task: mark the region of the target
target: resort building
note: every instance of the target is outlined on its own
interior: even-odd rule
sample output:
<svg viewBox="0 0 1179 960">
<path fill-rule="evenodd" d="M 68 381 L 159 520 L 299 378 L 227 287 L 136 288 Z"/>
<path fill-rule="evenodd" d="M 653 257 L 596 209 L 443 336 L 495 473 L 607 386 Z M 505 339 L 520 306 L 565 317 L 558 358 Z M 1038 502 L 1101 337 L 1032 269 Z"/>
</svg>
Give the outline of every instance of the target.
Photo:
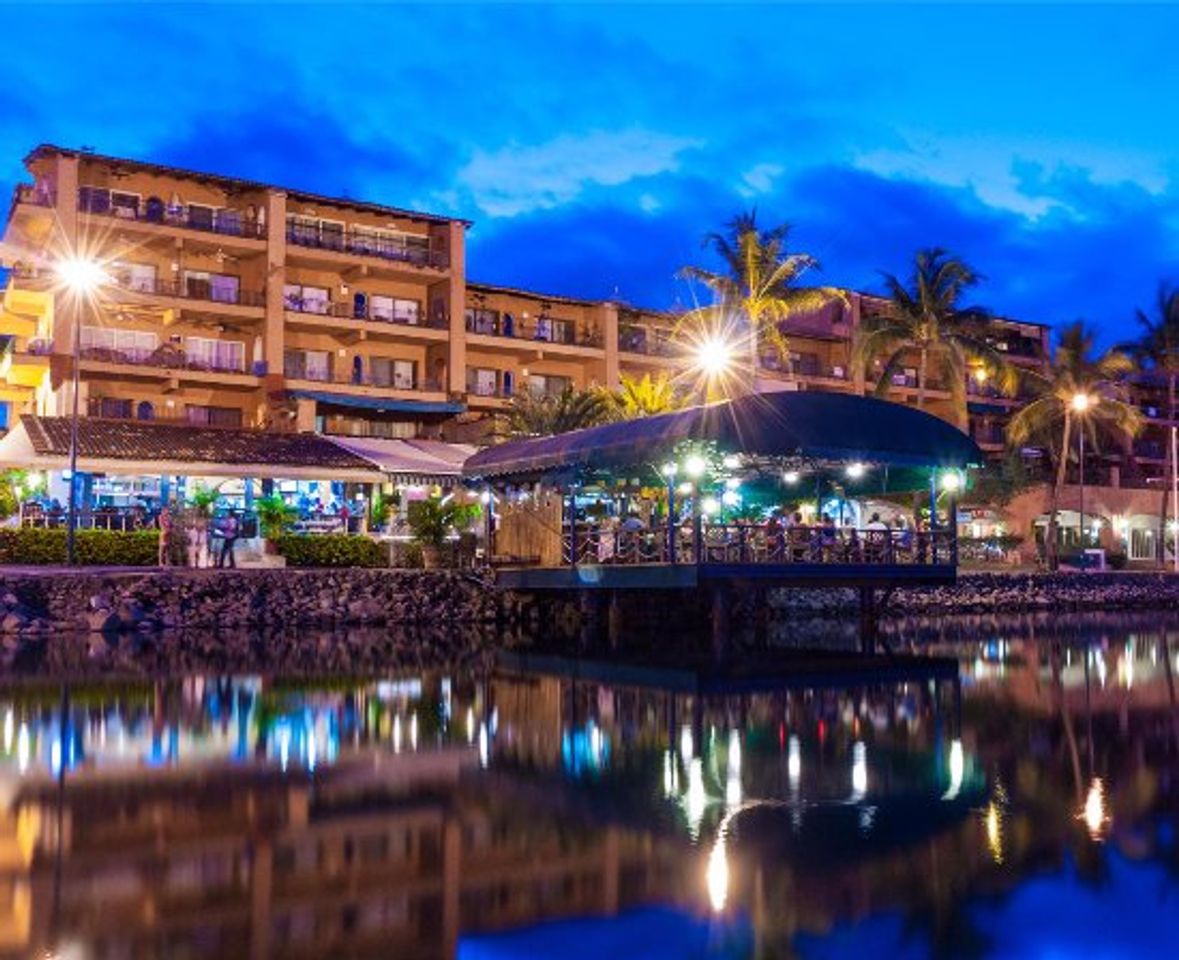
<svg viewBox="0 0 1179 960">
<path fill-rule="evenodd" d="M 25 159 L 30 181 L 18 186 L 9 212 L 0 260 L 10 271 L 0 304 L 0 427 L 15 427 L 20 417 L 70 417 L 76 334 L 81 417 L 106 424 L 134 421 L 149 432 L 161 422 L 196 430 L 318 434 L 366 442 L 387 475 L 399 467 L 379 446 L 392 441 L 478 442 L 488 436 L 495 418 L 521 390 L 556 395 L 567 387 L 617 386 L 623 376 L 683 375 L 690 365 L 673 338 L 676 312 L 643 309 L 615 300 L 590 300 L 484 284 L 468 279 L 465 240 L 469 222 L 449 217 L 43 144 Z M 785 324 L 790 356 L 763 353 L 756 376 L 757 389 L 865 393 L 875 390 L 880 364 L 865 375 L 850 368 L 851 345 L 858 326 L 885 306 L 878 297 L 849 291 L 843 300 Z M 1127 543 L 1138 524 L 1138 554 L 1149 554 L 1159 508 L 1147 491 L 1161 489 L 1170 425 L 1166 385 L 1143 380 L 1135 388 L 1149 426 L 1126 448 L 1090 453 L 1086 483 L 1129 494 L 1124 513 L 1106 518 L 1112 531 L 1120 518 Z M 965 420 L 946 383 L 927 383 L 924 408 L 966 429 L 989 456 L 1002 456 L 1006 423 L 1023 398 L 1003 396 L 977 369 L 968 377 Z M 998 318 L 992 321 L 992 344 L 1020 367 L 1039 368 L 1049 355 L 1049 328 L 1035 323 Z M 93 257 L 107 266 L 102 284 L 84 304 L 61 290 L 57 270 L 64 258 Z M 892 375 L 886 395 L 899 403 L 918 401 L 917 359 Z M 122 434 L 107 427 L 92 432 L 97 444 L 117 444 Z M 153 442 L 143 441 L 127 459 L 141 469 Z M 978 527 L 988 536 L 1000 523 L 980 517 Z M 410 463 L 400 473 L 423 472 Z"/>
</svg>

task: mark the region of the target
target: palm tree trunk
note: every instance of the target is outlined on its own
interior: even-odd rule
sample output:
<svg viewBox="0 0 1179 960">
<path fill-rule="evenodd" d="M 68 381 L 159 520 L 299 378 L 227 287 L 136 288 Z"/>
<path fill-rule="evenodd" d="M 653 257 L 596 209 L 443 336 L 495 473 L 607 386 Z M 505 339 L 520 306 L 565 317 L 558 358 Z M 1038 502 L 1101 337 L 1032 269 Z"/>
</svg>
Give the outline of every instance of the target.
<svg viewBox="0 0 1179 960">
<path fill-rule="evenodd" d="M 1071 416 L 1066 410 L 1064 420 L 1061 448 L 1055 479 L 1050 491 L 1049 520 L 1045 537 L 1045 556 L 1049 570 L 1056 570 L 1058 566 L 1057 531 L 1057 518 L 1059 494 L 1064 484 L 1071 434 Z"/>
<path fill-rule="evenodd" d="M 928 353 L 926 349 L 922 348 L 920 354 L 920 358 L 918 378 L 918 388 L 917 409 L 923 409 L 925 400 L 926 388 L 927 363 Z"/>
</svg>

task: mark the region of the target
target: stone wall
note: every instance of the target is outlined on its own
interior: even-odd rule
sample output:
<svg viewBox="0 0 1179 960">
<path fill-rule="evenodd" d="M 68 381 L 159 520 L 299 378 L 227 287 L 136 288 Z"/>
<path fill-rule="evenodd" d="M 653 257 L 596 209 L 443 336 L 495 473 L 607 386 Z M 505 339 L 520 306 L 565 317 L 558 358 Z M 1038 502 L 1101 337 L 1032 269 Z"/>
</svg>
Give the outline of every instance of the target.
<svg viewBox="0 0 1179 960">
<path fill-rule="evenodd" d="M 451 571 L 374 570 L 357 569 L 319 570 L 278 569 L 229 571 L 153 571 L 140 574 L 100 574 L 83 571 L 28 574 L 0 574 L 0 635 L 36 636 L 65 632 L 94 632 L 196 630 L 202 631 L 328 629 L 357 626 L 482 624 L 504 626 L 518 624 L 529 612 L 523 600 L 495 590 L 476 574 Z"/>
<path fill-rule="evenodd" d="M 899 589 L 891 594 L 885 614 L 899 616 L 910 614 L 1009 613 L 1044 611 L 1179 609 L 1179 576 L 1161 573 L 998 573 L 961 573 L 955 586 Z M 771 590 L 770 602 L 779 616 L 795 616 L 800 614 L 835 615 L 854 614 L 858 609 L 859 595 L 851 590 Z"/>
</svg>

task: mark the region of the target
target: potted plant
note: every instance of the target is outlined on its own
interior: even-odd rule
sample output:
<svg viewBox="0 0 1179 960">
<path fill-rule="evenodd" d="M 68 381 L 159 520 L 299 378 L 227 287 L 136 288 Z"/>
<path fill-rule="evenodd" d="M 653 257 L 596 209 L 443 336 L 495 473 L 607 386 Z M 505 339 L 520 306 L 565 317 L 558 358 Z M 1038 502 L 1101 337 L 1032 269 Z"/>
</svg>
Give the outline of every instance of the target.
<svg viewBox="0 0 1179 960">
<path fill-rule="evenodd" d="M 441 565 L 441 551 L 446 538 L 458 528 L 468 525 L 479 512 L 478 504 L 459 504 L 453 497 L 441 498 L 434 497 L 424 500 L 409 503 L 407 520 L 415 541 L 421 546 L 424 568 L 437 570 Z"/>
<path fill-rule="evenodd" d="M 298 516 L 297 510 L 286 503 L 279 494 L 258 497 L 254 502 L 254 507 L 258 517 L 260 533 L 264 540 L 267 553 L 275 553 L 275 541 L 285 532 Z"/>
</svg>

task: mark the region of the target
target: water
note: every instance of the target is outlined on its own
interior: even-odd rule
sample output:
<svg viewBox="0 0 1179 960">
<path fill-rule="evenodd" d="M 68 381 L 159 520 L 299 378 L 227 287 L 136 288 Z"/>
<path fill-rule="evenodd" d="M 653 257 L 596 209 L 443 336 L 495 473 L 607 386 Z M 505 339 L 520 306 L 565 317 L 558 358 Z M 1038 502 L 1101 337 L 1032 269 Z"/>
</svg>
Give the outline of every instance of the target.
<svg viewBox="0 0 1179 960">
<path fill-rule="evenodd" d="M 964 619 L 906 623 L 889 629 L 889 642 L 953 656 L 875 677 L 850 660 L 801 658 L 786 677 L 767 667 L 729 672 L 513 655 L 493 667 L 407 668 L 338 679 L 202 674 L 62 683 L 41 674 L 0 687 L 0 955 L 74 958 L 207 957 L 458 957 L 475 960 L 527 957 L 1174 957 L 1179 939 L 1179 722 L 1172 679 L 1179 670 L 1179 619 L 1146 614 L 1129 618 Z"/>
</svg>

